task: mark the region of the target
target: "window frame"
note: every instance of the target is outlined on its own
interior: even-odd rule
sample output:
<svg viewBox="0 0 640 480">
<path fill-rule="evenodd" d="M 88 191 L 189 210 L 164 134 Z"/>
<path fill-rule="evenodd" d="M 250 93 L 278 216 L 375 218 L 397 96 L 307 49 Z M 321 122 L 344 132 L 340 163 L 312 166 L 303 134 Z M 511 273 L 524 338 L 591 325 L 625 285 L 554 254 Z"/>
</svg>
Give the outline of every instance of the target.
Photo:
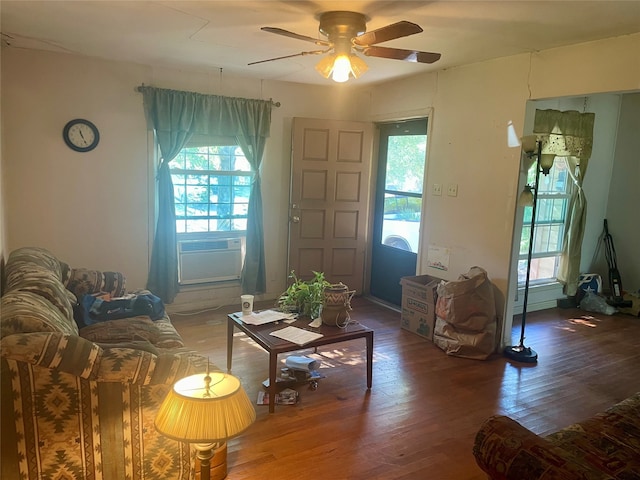
<svg viewBox="0 0 640 480">
<path fill-rule="evenodd" d="M 531 258 L 533 264 L 538 262 L 542 259 L 554 259 L 553 276 L 537 277 L 530 274 L 530 286 L 557 283 L 557 274 L 562 251 L 568 211 L 571 197 L 573 193 L 573 181 L 569 170 L 569 165 L 564 157 L 556 157 L 548 176 L 541 175 L 539 182 L 539 191 L 537 197 L 534 246 Z M 530 233 L 532 207 L 524 207 L 523 213 L 520 237 L 520 247 L 518 251 L 517 269 L 518 287 L 524 289 L 525 279 L 520 277 L 520 266 L 523 261 L 525 270 L 528 256 L 528 248 Z M 556 169 L 561 163 L 566 171 L 564 181 L 564 191 L 546 190 L 540 187 L 546 181 L 557 181 L 561 173 Z M 564 207 L 561 213 L 561 222 L 551 213 L 550 218 L 540 219 L 546 213 L 544 208 L 545 202 L 552 202 L 547 206 L 547 210 L 553 210 L 553 204 L 557 201 L 564 201 Z M 546 235 L 540 233 L 540 228 L 557 226 L 557 248 L 549 249 L 548 244 L 552 232 L 548 231 Z M 527 173 L 527 184 L 534 185 L 535 169 L 538 162 L 534 162 Z M 543 251 L 539 246 L 540 240 L 545 241 L 542 237 L 546 237 L 547 247 Z"/>
<path fill-rule="evenodd" d="M 226 238 L 245 238 L 247 229 L 238 229 L 233 227 L 233 222 L 240 219 L 246 221 L 248 217 L 248 206 L 250 199 L 251 187 L 255 175 L 247 161 L 239 145 L 226 142 L 219 142 L 210 141 L 186 145 L 174 159 L 169 164 L 170 172 L 174 186 L 174 201 L 176 209 L 176 231 L 178 241 L 185 240 Z M 218 147 L 233 147 L 236 157 L 243 158 L 250 170 L 226 170 L 183 168 L 172 168 L 171 163 L 183 156 L 185 168 L 188 150 L 201 149 L 207 149 L 207 152 L 199 152 L 211 157 L 219 154 L 208 149 Z M 208 190 L 209 202 L 189 202 L 187 196 L 187 187 L 190 185 L 188 176 L 205 177 L 202 182 L 190 184 L 200 186 Z M 218 186 L 225 186 L 230 189 L 230 202 L 211 202 L 212 196 L 211 189 Z M 203 220 L 207 222 L 207 230 L 187 231 L 189 218 L 193 220 Z M 206 215 L 189 215 L 188 209 L 190 205 L 207 205 L 207 211 Z M 236 187 L 242 187 L 248 190 L 246 202 L 234 203 Z M 229 205 L 229 214 L 218 215 L 212 212 L 212 205 Z M 226 221 L 230 223 L 230 228 L 223 230 L 211 230 L 211 222 L 217 222 Z M 213 177 L 231 177 L 231 182 L 227 185 L 216 185 L 211 182 Z M 233 208 L 237 205 L 246 205 L 244 214 L 235 213 Z M 233 178 L 244 177 L 248 179 L 246 183 L 235 184 Z M 180 194 L 177 190 L 184 187 L 183 201 L 179 198 Z M 184 181 L 176 181 L 176 176 L 184 176 Z M 179 211 L 184 207 L 184 215 Z M 183 226 L 179 226 L 179 222 L 184 222 Z"/>
</svg>

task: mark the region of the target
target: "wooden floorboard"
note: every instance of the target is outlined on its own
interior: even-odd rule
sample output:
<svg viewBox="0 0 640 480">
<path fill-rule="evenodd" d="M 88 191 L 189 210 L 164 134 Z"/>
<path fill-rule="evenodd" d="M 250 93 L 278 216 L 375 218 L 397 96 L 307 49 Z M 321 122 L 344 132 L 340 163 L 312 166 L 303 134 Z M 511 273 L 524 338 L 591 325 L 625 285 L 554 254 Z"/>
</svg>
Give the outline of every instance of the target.
<svg viewBox="0 0 640 480">
<path fill-rule="evenodd" d="M 576 309 L 553 309 L 531 313 L 527 317 L 525 344 L 538 352 L 539 362 L 533 365 L 512 363 L 500 354 L 484 361 L 451 357 L 420 337 L 400 329 L 400 314 L 362 298 L 353 299 L 352 318 L 375 330 L 373 388 L 367 391 L 363 339 L 322 347 L 317 354 L 310 350 L 300 351 L 320 360 L 325 377 L 315 391 L 299 386 L 300 400 L 296 406 L 277 406 L 275 414 L 269 414 L 267 406 L 256 406 L 257 420 L 245 434 L 229 441 L 229 480 L 269 478 L 278 479 L 386 479 L 483 480 L 487 477 L 476 467 L 471 450 L 475 434 L 482 421 L 492 414 L 507 414 L 536 433 L 544 435 L 594 414 L 640 390 L 640 318 L 624 315 L 609 316 L 589 313 Z M 221 369 L 226 369 L 226 316 L 231 310 L 220 309 L 191 315 L 172 315 L 172 320 L 188 346 L 209 357 L 211 362 Z M 239 377 L 249 396 L 253 401 L 268 375 L 268 354 L 243 334 L 237 332 L 234 343 L 233 374 Z M 520 334 L 520 324 L 517 316 L 514 320 L 513 341 L 517 345 Z"/>
</svg>

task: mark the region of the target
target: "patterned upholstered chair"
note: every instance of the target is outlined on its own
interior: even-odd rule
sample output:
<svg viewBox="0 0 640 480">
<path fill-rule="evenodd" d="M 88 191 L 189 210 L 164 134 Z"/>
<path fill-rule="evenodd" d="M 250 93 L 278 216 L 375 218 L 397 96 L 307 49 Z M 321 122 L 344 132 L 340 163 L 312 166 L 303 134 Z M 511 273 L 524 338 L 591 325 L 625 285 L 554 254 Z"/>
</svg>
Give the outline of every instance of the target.
<svg viewBox="0 0 640 480">
<path fill-rule="evenodd" d="M 206 360 L 185 349 L 181 339 L 167 316 L 154 322 L 148 316 L 107 321 L 79 329 L 73 317 L 73 306 L 77 298 L 65 285 L 78 293 L 91 293 L 95 290 L 106 290 L 115 295 L 124 292 L 124 276 L 120 274 L 71 269 L 48 251 L 38 248 L 22 248 L 11 253 L 6 264 L 0 315 L 1 397 L 1 477 L 6 480 L 67 479 L 125 480 L 130 479 L 189 479 L 194 477 L 194 455 L 189 445 L 173 441 L 159 434 L 154 427 L 154 416 L 169 388 L 178 379 L 206 368 Z"/>
</svg>

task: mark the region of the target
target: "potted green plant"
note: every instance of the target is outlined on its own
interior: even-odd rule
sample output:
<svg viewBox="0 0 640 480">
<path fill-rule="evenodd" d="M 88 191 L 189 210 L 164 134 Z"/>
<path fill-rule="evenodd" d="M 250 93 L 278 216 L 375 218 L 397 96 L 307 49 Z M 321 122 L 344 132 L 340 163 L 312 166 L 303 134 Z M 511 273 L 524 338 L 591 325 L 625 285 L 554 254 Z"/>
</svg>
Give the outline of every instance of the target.
<svg viewBox="0 0 640 480">
<path fill-rule="evenodd" d="M 325 280 L 323 272 L 319 272 L 313 271 L 314 277 L 307 281 L 298 278 L 293 270 L 288 277 L 294 281 L 280 296 L 277 303 L 279 308 L 284 311 L 293 312 L 297 312 L 302 316 L 306 316 L 314 319 L 319 317 L 324 298 L 324 291 L 326 287 L 331 286 L 329 282 Z"/>
</svg>

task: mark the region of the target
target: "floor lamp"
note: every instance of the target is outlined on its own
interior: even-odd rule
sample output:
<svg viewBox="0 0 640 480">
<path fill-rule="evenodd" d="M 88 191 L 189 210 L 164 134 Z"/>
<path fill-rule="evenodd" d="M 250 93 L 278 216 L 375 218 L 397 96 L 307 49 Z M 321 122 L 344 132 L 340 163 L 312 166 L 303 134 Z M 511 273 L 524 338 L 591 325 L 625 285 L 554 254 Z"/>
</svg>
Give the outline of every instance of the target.
<svg viewBox="0 0 640 480">
<path fill-rule="evenodd" d="M 520 340 L 518 345 L 505 347 L 504 352 L 505 356 L 515 361 L 529 363 L 536 363 L 538 358 L 537 353 L 532 349 L 524 345 L 527 309 L 532 255 L 535 235 L 535 225 L 540 171 L 547 175 L 554 161 L 555 155 L 551 154 L 542 155 L 542 139 L 534 137 L 523 137 L 523 150 L 528 157 L 535 156 L 535 162 L 536 170 L 534 186 L 526 185 L 524 190 L 520 196 L 518 203 L 522 206 L 532 206 L 532 210 L 527 260 L 526 278 L 525 282 Z M 532 140 L 535 140 L 535 149 L 534 149 Z"/>
<path fill-rule="evenodd" d="M 226 455 L 226 441 L 240 434 L 252 424 L 256 417 L 256 413 L 250 400 L 236 377 L 220 372 L 208 372 L 204 375 L 197 374 L 184 378 L 176 382 L 159 408 L 155 420 L 156 429 L 162 434 L 175 440 L 194 444 L 200 464 L 200 480 L 220 480 L 226 477 L 227 472 Z M 218 462 L 213 465 L 215 469 L 215 476 L 211 475 L 212 461 L 215 456 Z"/>
</svg>

